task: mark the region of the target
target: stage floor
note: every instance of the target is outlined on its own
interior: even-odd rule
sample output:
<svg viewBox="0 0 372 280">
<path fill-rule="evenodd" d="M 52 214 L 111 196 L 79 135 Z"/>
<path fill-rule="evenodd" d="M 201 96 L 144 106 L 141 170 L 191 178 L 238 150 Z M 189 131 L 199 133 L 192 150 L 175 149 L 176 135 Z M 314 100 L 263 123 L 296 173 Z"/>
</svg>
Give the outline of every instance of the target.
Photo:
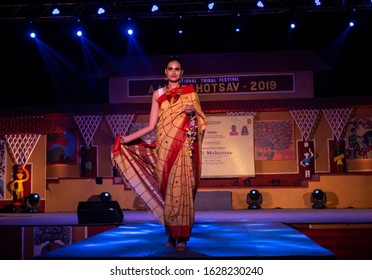
<svg viewBox="0 0 372 280">
<path fill-rule="evenodd" d="M 291 224 L 365 224 L 372 224 L 372 209 L 260 209 L 258 210 L 196 211 L 195 226 L 186 252 L 178 253 L 172 248 L 165 248 L 166 236 L 163 228 L 148 211 L 123 211 L 124 215 L 123 223 L 118 225 L 114 228 L 81 241 L 37 256 L 36 259 L 335 259 L 335 255 L 292 227 Z M 78 222 L 77 213 L 65 213 L 7 214 L 0 213 L 0 226 L 56 226 L 60 225 L 81 226 Z"/>
<path fill-rule="evenodd" d="M 134 223 L 117 227 L 74 244 L 41 255 L 36 259 L 334 259 L 335 257 L 333 253 L 315 243 L 309 238 L 290 227 L 281 223 L 263 223 L 236 221 L 229 222 L 199 221 L 194 226 L 192 237 L 188 243 L 187 251 L 180 253 L 171 248 L 165 247 L 166 237 L 163 227 L 157 223 L 151 222 Z"/>
</svg>

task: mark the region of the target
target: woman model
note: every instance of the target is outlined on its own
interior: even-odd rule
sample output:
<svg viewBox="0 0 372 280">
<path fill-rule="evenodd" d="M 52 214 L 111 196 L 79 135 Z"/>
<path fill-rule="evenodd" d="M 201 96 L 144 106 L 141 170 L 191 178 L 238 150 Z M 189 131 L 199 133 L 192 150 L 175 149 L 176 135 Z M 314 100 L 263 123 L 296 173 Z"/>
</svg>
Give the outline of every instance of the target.
<svg viewBox="0 0 372 280">
<path fill-rule="evenodd" d="M 189 240 L 194 223 L 195 215 L 194 201 L 201 174 L 201 155 L 202 141 L 206 125 L 206 118 L 202 110 L 198 95 L 192 85 L 181 85 L 180 81 L 184 72 L 181 60 L 177 57 L 172 57 L 168 60 L 165 70 L 165 78 L 169 84 L 153 92 L 149 122 L 147 126 L 129 135 L 121 135 L 116 139 L 111 156 L 113 163 L 120 172 L 125 182 L 129 184 L 143 200 L 149 209 L 164 226 L 168 237 L 166 247 L 174 247 L 178 252 L 186 251 L 186 242 Z M 137 142 L 132 142 L 156 130 L 156 139 L 151 145 L 143 141 Z"/>
</svg>

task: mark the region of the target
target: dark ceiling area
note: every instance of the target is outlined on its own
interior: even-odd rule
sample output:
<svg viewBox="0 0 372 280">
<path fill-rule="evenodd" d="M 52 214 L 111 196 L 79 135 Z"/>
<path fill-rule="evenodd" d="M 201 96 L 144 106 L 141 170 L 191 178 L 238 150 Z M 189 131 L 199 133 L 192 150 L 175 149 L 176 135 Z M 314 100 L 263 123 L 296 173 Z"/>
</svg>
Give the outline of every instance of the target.
<svg viewBox="0 0 372 280">
<path fill-rule="evenodd" d="M 314 1 L 268 1 L 265 9 L 258 10 L 255 5 L 257 1 L 215 1 L 214 10 L 208 11 L 205 7 L 208 1 L 156 1 L 159 7 L 158 13 L 149 12 L 152 1 L 138 1 L 105 1 L 105 15 L 96 15 L 97 5 L 103 1 L 77 1 L 61 4 L 61 15 L 55 18 L 50 15 L 53 5 L 48 1 L 39 1 L 34 4 L 12 1 L 8 4 L 0 3 L 0 28 L 3 34 L 0 45 L 2 73 L 1 77 L 2 89 L 2 100 L 0 108 L 18 106 L 68 104 L 95 104 L 108 102 L 108 79 L 94 78 L 94 73 L 104 61 L 111 57 L 168 55 L 260 52 L 281 51 L 313 51 L 321 57 L 332 67 L 332 71 L 314 73 L 315 97 L 350 96 L 370 96 L 370 72 L 368 68 L 372 62 L 372 45 L 370 38 L 372 27 L 372 5 L 370 1 L 325 1 L 321 7 L 314 7 Z M 87 41 L 84 45 L 73 34 L 78 26 L 83 28 Z M 26 34 L 31 30 L 38 31 L 38 44 Z M 136 34 L 130 39 L 125 31 L 128 26 L 133 26 Z M 348 29 L 347 24 L 350 19 L 355 20 L 356 26 Z M 290 30 L 289 25 L 292 20 L 296 21 L 296 29 Z M 238 34 L 234 30 L 237 25 L 241 28 Z M 183 35 L 177 34 L 182 27 Z M 159 69 L 159 75 L 163 74 L 163 69 Z"/>
</svg>

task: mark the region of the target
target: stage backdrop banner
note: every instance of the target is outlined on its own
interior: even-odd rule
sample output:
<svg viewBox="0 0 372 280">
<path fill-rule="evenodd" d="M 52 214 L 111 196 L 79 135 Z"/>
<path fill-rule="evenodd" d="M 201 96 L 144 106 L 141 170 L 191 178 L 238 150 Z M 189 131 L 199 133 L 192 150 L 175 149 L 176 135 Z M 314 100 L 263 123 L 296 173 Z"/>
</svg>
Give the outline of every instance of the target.
<svg viewBox="0 0 372 280">
<path fill-rule="evenodd" d="M 204 138 L 202 149 L 202 178 L 241 177 L 255 176 L 254 157 L 254 145 L 253 116 L 213 116 L 209 115 L 207 118 L 207 127 Z"/>
</svg>

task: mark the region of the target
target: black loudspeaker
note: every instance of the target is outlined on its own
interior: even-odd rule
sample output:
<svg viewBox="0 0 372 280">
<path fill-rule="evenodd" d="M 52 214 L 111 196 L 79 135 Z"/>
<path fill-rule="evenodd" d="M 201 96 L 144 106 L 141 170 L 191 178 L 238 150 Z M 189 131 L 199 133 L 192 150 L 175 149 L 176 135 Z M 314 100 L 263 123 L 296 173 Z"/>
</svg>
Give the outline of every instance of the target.
<svg viewBox="0 0 372 280">
<path fill-rule="evenodd" d="M 78 218 L 78 223 L 81 224 L 121 224 L 124 217 L 122 209 L 117 201 L 89 201 L 85 202 L 79 202 L 77 210 Z"/>
<path fill-rule="evenodd" d="M 280 179 L 272 179 L 272 186 L 279 186 L 280 184 Z"/>
<path fill-rule="evenodd" d="M 96 179 L 96 184 L 103 184 L 103 177 L 96 177 L 96 178 L 95 181 Z"/>
</svg>

